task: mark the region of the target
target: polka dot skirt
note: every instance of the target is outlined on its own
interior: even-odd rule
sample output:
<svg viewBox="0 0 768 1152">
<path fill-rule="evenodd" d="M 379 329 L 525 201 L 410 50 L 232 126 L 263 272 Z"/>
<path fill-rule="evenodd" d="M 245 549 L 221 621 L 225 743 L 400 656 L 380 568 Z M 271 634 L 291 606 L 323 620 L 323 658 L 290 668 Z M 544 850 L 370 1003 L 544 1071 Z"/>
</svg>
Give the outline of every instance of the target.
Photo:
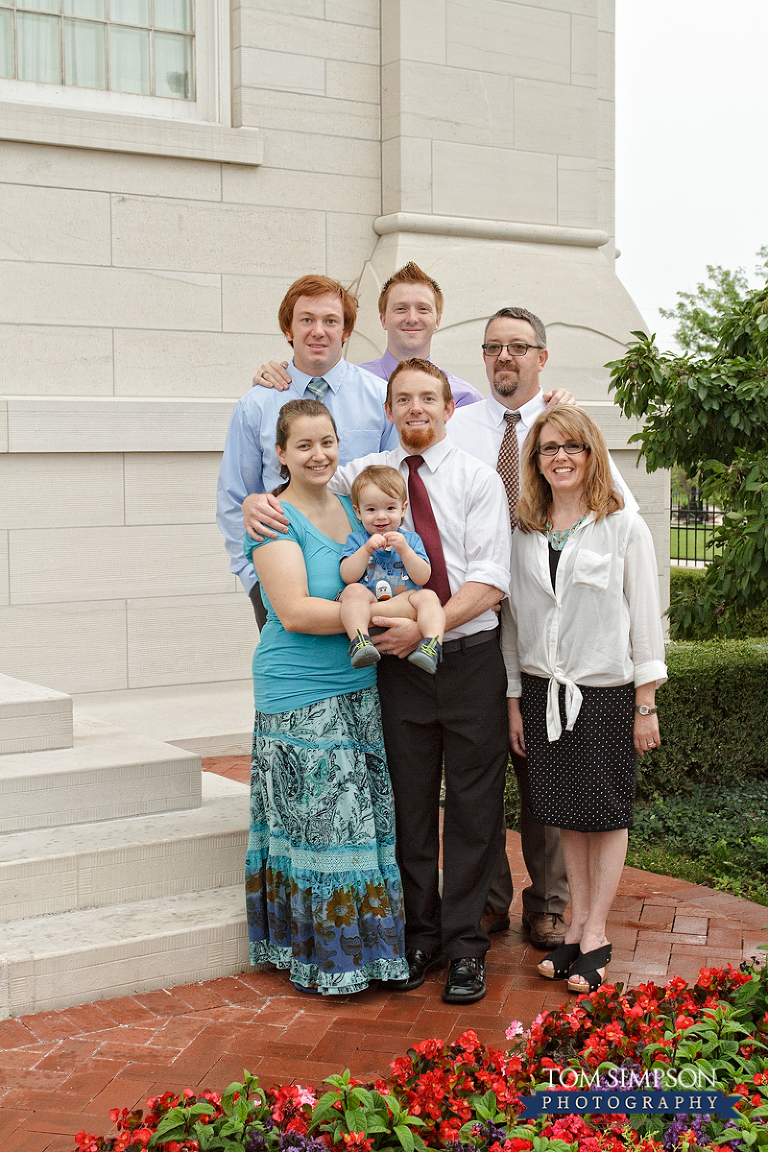
<svg viewBox="0 0 768 1152">
<path fill-rule="evenodd" d="M 550 743 L 547 738 L 546 715 L 548 680 L 523 673 L 522 709 L 533 815 L 542 823 L 576 831 L 608 831 L 631 827 L 636 788 L 637 755 L 633 745 L 634 706 L 634 684 L 605 688 L 580 686 L 583 702 L 572 732 L 566 732 L 565 689 L 561 685 L 559 698 L 562 733 L 558 741 Z"/>
</svg>

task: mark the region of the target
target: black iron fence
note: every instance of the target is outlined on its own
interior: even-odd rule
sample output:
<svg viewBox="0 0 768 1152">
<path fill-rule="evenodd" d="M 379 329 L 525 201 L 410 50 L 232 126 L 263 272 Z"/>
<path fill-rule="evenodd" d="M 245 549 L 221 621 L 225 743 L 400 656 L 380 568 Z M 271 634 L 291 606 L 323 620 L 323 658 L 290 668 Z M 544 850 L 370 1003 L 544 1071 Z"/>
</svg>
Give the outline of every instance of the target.
<svg viewBox="0 0 768 1152">
<path fill-rule="evenodd" d="M 673 565 L 692 566 L 704 566 L 711 561 L 713 554 L 712 544 L 714 528 L 722 522 L 722 513 L 720 509 L 703 501 L 698 491 L 695 487 L 689 495 L 678 501 L 673 494 L 671 503 L 670 522 L 670 557 Z"/>
</svg>

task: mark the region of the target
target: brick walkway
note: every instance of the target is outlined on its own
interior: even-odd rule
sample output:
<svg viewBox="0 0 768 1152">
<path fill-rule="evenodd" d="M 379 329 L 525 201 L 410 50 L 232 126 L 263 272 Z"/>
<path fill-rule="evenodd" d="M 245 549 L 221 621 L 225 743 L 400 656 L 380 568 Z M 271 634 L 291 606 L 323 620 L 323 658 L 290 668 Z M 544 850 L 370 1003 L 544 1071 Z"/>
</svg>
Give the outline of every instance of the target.
<svg viewBox="0 0 768 1152">
<path fill-rule="evenodd" d="M 221 1089 L 248 1069 L 266 1085 L 295 1080 L 310 1084 L 347 1067 L 362 1078 L 385 1073 L 391 1059 L 425 1036 L 447 1039 L 472 1026 L 484 1042 L 502 1047 L 509 1020 L 520 1019 L 526 1027 L 543 1008 L 558 1006 L 569 998 L 564 984 L 545 983 L 535 971 L 542 953 L 530 947 L 519 931 L 519 896 L 513 909 L 513 928 L 493 937 L 487 965 L 488 998 L 464 1010 L 441 1002 L 442 972 L 432 973 L 422 988 L 407 994 L 374 990 L 352 997 L 321 999 L 296 993 L 282 972 L 243 975 L 0 1022 L 0 1148 L 5 1152 L 70 1152 L 78 1129 L 104 1134 L 110 1129 L 109 1108 L 143 1106 L 148 1095 L 191 1087 Z M 677 880 L 626 868 L 609 922 L 614 951 L 609 977 L 636 985 L 648 979 L 660 982 L 675 974 L 692 981 L 702 965 L 738 964 L 754 955 L 768 917 L 767 908 Z M 206 768 L 247 781 L 250 767 L 244 757 L 205 761 Z M 517 892 L 523 885 L 525 874 L 517 835 L 509 832 L 507 846 Z"/>
</svg>

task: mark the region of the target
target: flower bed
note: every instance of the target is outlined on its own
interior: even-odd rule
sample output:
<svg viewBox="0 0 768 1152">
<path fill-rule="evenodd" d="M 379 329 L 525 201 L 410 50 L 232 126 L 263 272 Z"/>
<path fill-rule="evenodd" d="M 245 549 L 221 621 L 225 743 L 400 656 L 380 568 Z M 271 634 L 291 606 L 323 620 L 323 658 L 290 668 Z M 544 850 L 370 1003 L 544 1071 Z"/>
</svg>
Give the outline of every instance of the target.
<svg viewBox="0 0 768 1152">
<path fill-rule="evenodd" d="M 650 983 L 628 991 L 610 985 L 578 998 L 573 1006 L 541 1014 L 526 1033 L 516 1021 L 509 1027 L 510 1050 L 505 1053 L 484 1047 L 471 1030 L 452 1043 L 426 1039 L 392 1063 L 390 1076 L 367 1085 L 345 1074 L 328 1078 L 324 1092 L 295 1085 L 264 1090 L 249 1074 L 222 1093 L 185 1091 L 180 1098 L 169 1092 L 147 1101 L 148 1113 L 112 1110 L 117 1135 L 108 1137 L 77 1133 L 75 1152 L 242 1152 L 420 1152 L 425 1148 L 459 1152 L 565 1152 L 569 1149 L 591 1152 L 695 1152 L 699 1150 L 768 1148 L 768 979 L 764 968 L 728 968 L 702 969 L 693 988 L 677 977 L 660 987 Z M 579 1093 L 585 1081 L 599 1088 L 638 1083 L 641 1077 L 703 1077 L 719 1092 L 739 1097 L 735 1120 L 707 1114 L 579 1115 L 572 1111 L 521 1121 L 521 1097 L 555 1086 L 559 1101 L 566 1092 Z"/>
</svg>

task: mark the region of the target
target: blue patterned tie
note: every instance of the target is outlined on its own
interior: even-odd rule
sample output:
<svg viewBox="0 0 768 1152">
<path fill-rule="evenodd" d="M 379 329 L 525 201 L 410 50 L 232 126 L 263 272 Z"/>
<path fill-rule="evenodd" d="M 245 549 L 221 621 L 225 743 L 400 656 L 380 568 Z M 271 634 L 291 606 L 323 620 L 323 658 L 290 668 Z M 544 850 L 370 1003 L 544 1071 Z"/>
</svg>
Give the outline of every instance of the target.
<svg viewBox="0 0 768 1152">
<path fill-rule="evenodd" d="M 328 382 L 322 377 L 318 378 L 312 378 L 307 385 L 308 390 L 317 400 L 322 402 L 329 387 Z"/>
</svg>

